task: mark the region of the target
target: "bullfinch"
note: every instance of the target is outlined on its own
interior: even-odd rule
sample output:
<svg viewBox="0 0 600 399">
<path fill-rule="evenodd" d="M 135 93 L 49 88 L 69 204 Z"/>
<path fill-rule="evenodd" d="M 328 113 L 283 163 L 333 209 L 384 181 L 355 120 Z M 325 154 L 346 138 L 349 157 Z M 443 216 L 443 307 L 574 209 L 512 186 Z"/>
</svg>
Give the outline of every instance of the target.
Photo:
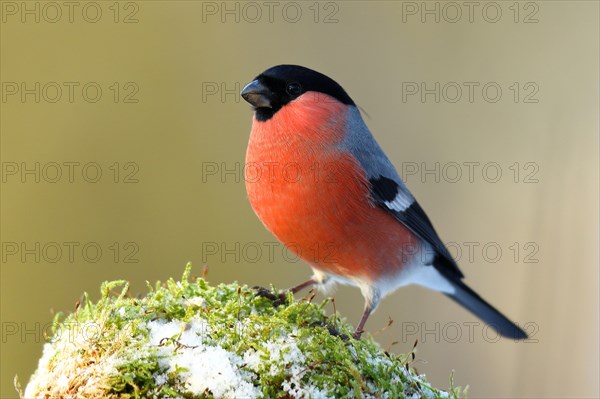
<svg viewBox="0 0 600 399">
<path fill-rule="evenodd" d="M 355 338 L 360 338 L 367 320 L 382 298 L 399 287 L 410 284 L 417 284 L 443 293 L 473 313 L 503 336 L 515 339 L 526 339 L 527 334 L 479 296 L 463 282 L 463 275 L 422 208 L 415 199 L 367 127 L 354 101 L 338 83 L 321 73 L 297 65 L 279 65 L 266 70 L 243 88 L 240 95 L 253 106 L 254 114 L 246 156 L 245 179 L 246 189 L 252 208 L 265 226 L 275 237 L 312 267 L 313 278 L 287 290 L 294 293 L 313 284 L 345 283 L 359 287 L 365 300 L 364 311 L 354 333 Z"/>
</svg>

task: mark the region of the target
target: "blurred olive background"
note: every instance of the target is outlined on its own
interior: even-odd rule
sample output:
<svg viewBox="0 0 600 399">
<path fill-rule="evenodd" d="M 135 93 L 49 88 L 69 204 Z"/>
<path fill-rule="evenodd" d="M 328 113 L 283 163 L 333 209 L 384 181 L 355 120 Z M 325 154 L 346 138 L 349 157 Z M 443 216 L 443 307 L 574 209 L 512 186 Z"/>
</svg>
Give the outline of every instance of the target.
<svg viewBox="0 0 600 399">
<path fill-rule="evenodd" d="M 516 2 L 476 2 L 471 15 L 465 3 L 376 1 L 272 3 L 202 2 L 198 1 L 76 2 L 72 9 L 60 3 L 3 1 L 1 33 L 2 281 L 1 398 L 16 397 L 12 384 L 15 373 L 25 385 L 42 352 L 44 329 L 55 311 L 71 311 L 85 290 L 96 300 L 102 280 L 129 279 L 134 294 L 146 292 L 145 282 L 179 277 L 189 260 L 198 276 L 206 262 L 210 267 L 209 280 L 286 287 L 308 278 L 309 268 L 282 249 L 254 216 L 244 192 L 243 165 L 252 112 L 236 93 L 260 71 L 283 62 L 311 67 L 335 78 L 367 113 L 366 121 L 427 212 L 444 240 L 450 242 L 469 284 L 533 335 L 530 343 L 499 340 L 468 313 L 438 293 L 408 286 L 386 298 L 367 326 L 372 333 L 383 329 L 391 317 L 395 323 L 375 336 L 384 348 L 405 353 L 419 337 L 416 367 L 440 388 L 447 388 L 453 368 L 455 385 L 470 385 L 470 398 L 598 397 L 598 241 L 598 3 L 589 1 Z M 355 325 L 363 308 L 359 290 L 343 286 L 335 292 L 337 310 Z M 421 89 L 437 91 L 439 103 L 431 92 L 421 99 Z M 439 172 L 426 173 L 439 162 Z"/>
</svg>

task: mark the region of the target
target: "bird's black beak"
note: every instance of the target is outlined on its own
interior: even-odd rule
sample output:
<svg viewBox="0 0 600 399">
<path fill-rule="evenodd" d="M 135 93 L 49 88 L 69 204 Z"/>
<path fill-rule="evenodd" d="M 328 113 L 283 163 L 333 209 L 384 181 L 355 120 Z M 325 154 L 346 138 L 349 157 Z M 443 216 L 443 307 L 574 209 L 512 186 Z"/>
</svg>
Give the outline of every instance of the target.
<svg viewBox="0 0 600 399">
<path fill-rule="evenodd" d="M 241 96 L 249 103 L 255 108 L 272 108 L 271 101 L 270 99 L 273 93 L 265 86 L 260 82 L 258 80 L 254 80 L 245 86 L 241 92 Z"/>
</svg>

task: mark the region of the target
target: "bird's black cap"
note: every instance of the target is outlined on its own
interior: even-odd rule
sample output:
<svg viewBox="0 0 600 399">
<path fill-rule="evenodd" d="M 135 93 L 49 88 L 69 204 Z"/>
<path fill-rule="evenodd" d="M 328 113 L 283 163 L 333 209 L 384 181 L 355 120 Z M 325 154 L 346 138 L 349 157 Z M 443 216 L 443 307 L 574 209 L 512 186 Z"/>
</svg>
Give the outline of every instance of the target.
<svg viewBox="0 0 600 399">
<path fill-rule="evenodd" d="M 271 118 L 278 110 L 304 93 L 311 91 L 326 94 L 347 105 L 356 105 L 343 88 L 334 80 L 323 74 L 305 67 L 294 65 L 279 65 L 268 69 L 259 75 L 242 90 L 241 96 L 255 108 L 257 121 L 265 121 Z"/>
</svg>

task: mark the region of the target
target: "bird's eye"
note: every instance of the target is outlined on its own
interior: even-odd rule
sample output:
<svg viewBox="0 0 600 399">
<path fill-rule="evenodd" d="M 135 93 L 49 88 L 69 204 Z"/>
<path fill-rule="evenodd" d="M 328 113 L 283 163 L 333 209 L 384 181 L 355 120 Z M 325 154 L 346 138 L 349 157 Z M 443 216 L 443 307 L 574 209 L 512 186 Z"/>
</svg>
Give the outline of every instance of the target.
<svg viewBox="0 0 600 399">
<path fill-rule="evenodd" d="M 300 94 L 302 90 L 301 85 L 298 83 L 294 82 L 287 85 L 286 90 L 289 95 L 295 96 Z"/>
</svg>

